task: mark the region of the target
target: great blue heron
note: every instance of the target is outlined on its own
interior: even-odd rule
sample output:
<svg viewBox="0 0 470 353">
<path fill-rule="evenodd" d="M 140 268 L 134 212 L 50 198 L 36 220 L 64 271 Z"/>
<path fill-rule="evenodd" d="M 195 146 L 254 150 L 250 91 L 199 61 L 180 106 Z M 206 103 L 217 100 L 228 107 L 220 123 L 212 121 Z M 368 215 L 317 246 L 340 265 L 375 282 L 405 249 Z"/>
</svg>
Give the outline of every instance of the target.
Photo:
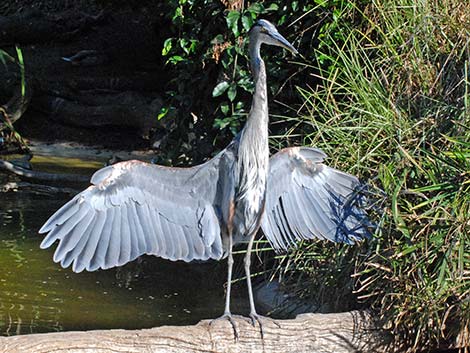
<svg viewBox="0 0 470 353">
<path fill-rule="evenodd" d="M 251 109 L 245 127 L 226 148 L 206 163 L 189 168 L 171 168 L 134 161 L 120 162 L 97 171 L 91 178 L 92 185 L 75 197 L 56 212 L 38 232 L 48 234 L 41 243 L 41 248 L 47 248 L 59 240 L 53 259 L 64 267 L 72 266 L 74 272 L 91 271 L 123 265 L 144 254 L 156 255 L 166 259 L 186 261 L 229 258 L 225 310 L 222 318 L 227 318 L 235 328 L 230 309 L 230 298 L 233 261 L 232 245 L 246 240 L 248 244 L 244 261 L 249 298 L 251 320 L 260 322 L 254 303 L 250 273 L 250 258 L 254 238 L 260 226 L 271 245 L 277 250 L 284 250 L 301 239 L 317 238 L 351 243 L 369 234 L 361 222 L 366 216 L 361 208 L 349 202 L 359 182 L 357 178 L 324 165 L 322 161 L 326 156 L 321 150 L 305 147 L 286 148 L 269 158 L 268 135 L 268 103 L 265 65 L 260 55 L 261 44 L 280 46 L 296 54 L 296 50 L 267 20 L 259 20 L 250 31 L 249 51 L 255 88 Z"/>
</svg>

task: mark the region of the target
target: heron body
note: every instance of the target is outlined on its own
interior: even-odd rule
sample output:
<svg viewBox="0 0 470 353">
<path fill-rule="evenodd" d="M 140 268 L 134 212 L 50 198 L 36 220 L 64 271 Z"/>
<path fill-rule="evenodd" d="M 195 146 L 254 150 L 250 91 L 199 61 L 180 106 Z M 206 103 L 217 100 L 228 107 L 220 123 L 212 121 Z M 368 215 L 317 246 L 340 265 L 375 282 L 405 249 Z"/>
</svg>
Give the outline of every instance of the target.
<svg viewBox="0 0 470 353">
<path fill-rule="evenodd" d="M 275 250 L 285 250 L 300 240 L 317 238 L 350 243 L 368 236 L 365 212 L 352 201 L 359 182 L 355 177 L 322 164 L 326 155 L 320 150 L 306 147 L 286 148 L 269 158 L 267 85 L 265 66 L 260 54 L 260 46 L 264 44 L 280 46 L 296 53 L 295 49 L 269 21 L 259 20 L 250 31 L 250 63 L 256 85 L 251 108 L 244 128 L 230 144 L 214 158 L 203 164 L 189 168 L 171 168 L 134 161 L 121 162 L 97 171 L 91 179 L 91 185 L 58 210 L 40 229 L 40 233 L 48 233 L 40 245 L 44 249 L 59 240 L 53 259 L 64 267 L 72 266 L 73 271 L 105 269 L 123 265 L 143 254 L 156 255 L 167 259 L 187 261 L 228 258 L 228 277 L 224 317 L 231 320 L 230 297 L 233 260 L 232 248 L 235 243 L 246 241 L 248 245 L 245 261 L 251 316 L 253 320 L 258 320 L 251 286 L 250 259 L 253 240 L 260 226 Z"/>
</svg>

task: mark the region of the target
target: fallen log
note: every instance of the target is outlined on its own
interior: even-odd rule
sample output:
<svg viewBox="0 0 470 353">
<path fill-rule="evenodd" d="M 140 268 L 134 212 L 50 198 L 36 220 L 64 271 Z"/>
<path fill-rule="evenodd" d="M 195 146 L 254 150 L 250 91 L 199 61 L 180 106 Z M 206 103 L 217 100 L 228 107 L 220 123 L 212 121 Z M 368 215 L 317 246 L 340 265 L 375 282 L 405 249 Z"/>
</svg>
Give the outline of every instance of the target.
<svg viewBox="0 0 470 353">
<path fill-rule="evenodd" d="M 15 192 L 19 192 L 40 195 L 64 194 L 70 197 L 74 196 L 80 192 L 80 190 L 67 187 L 58 187 L 54 186 L 31 183 L 25 182 L 8 182 L 0 186 L 0 193 Z"/>
<path fill-rule="evenodd" d="M 52 173 L 37 171 L 30 170 L 16 165 L 8 161 L 0 160 L 0 171 L 5 171 L 16 175 L 24 179 L 40 181 L 55 182 L 83 183 L 87 183 L 91 177 L 82 175 L 70 174 L 62 174 Z"/>
<path fill-rule="evenodd" d="M 85 352 L 107 353 L 128 352 L 162 352 L 171 353 L 204 352 L 283 352 L 337 352 L 391 352 L 383 335 L 377 329 L 368 313 L 360 311 L 326 314 L 302 314 L 291 320 L 263 320 L 264 339 L 261 338 L 259 326 L 254 327 L 248 319 L 237 316 L 235 320 L 239 334 L 239 339 L 235 341 L 232 325 L 226 320 L 215 321 L 211 324 L 207 319 L 193 326 L 164 326 L 150 329 L 136 330 L 105 330 L 81 332 L 65 332 L 6 337 L 0 338 L 0 353 L 6 353 Z"/>
</svg>

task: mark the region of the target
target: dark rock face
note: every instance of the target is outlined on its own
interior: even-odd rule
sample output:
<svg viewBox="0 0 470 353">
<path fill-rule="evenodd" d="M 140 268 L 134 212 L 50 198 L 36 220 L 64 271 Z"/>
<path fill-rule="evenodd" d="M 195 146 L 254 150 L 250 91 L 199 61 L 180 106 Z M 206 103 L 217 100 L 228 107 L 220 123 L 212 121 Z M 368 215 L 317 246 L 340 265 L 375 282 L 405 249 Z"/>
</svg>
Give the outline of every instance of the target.
<svg viewBox="0 0 470 353">
<path fill-rule="evenodd" d="M 165 134 L 173 127 L 173 122 L 156 119 L 162 108 L 161 93 L 166 79 L 161 57 L 161 42 L 165 35 L 155 30 L 159 21 L 163 21 L 163 14 L 158 5 L 144 1 L 133 6 L 126 2 L 86 1 L 21 1 L 7 0 L 0 5 L 0 48 L 17 59 L 15 46 L 21 49 L 27 79 L 27 89 L 31 99 L 25 112 L 15 126 L 23 136 L 47 141 L 68 140 L 108 147 L 131 148 L 149 147 L 153 144 L 152 136 Z M 18 67 L 10 63 L 8 68 L 0 64 L 0 81 L 9 83 L 0 88 L 0 105 L 10 102 L 20 86 L 21 76 Z"/>
</svg>

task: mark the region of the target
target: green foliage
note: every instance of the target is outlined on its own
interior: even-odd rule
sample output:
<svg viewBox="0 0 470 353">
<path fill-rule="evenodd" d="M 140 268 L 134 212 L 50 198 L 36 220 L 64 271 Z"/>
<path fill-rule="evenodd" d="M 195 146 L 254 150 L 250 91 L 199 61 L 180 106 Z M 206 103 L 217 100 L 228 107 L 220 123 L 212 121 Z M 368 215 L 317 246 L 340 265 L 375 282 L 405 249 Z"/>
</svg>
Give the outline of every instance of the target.
<svg viewBox="0 0 470 353">
<path fill-rule="evenodd" d="M 339 0 L 283 1 L 258 1 L 172 0 L 167 3 L 171 32 L 162 50 L 173 78 L 167 85 L 168 106 L 162 110 L 161 118 L 171 110 L 183 116 L 197 115 L 206 132 L 213 126 L 219 129 L 219 136 L 238 132 L 248 109 L 253 88 L 243 40 L 254 21 L 261 17 L 273 21 L 305 58 L 286 65 L 283 52 L 264 49 L 269 78 L 272 146 L 279 148 L 292 141 L 322 148 L 330 157 L 329 164 L 371 181 L 371 216 L 379 226 L 372 241 L 353 247 L 314 242 L 306 243 L 287 256 L 278 258 L 277 274 L 285 278 L 292 291 L 320 303 L 328 302 L 331 310 L 346 310 L 362 305 L 376 310 L 383 326 L 411 351 L 432 348 L 451 343 L 463 346 L 470 343 L 470 205 L 470 110 L 469 47 L 470 9 L 468 4 L 455 0 L 436 2 L 417 2 L 406 0 L 343 1 Z"/>
<path fill-rule="evenodd" d="M 354 298 L 350 294 L 353 287 L 362 304 L 377 311 L 383 325 L 392 331 L 397 341 L 410 351 L 431 349 L 451 343 L 462 347 L 470 344 L 470 172 L 470 99 L 469 52 L 470 5 L 454 0 L 427 4 L 404 0 L 375 0 L 366 5 L 358 3 L 344 7 L 333 24 L 323 26 L 320 45 L 315 51 L 318 61 L 306 68 L 320 80 L 315 87 L 299 86 L 298 90 L 305 103 L 295 131 L 303 131 L 305 143 L 322 148 L 330 157 L 330 164 L 369 180 L 377 214 L 371 213 L 379 225 L 373 241 L 360 247 L 347 248 L 321 243 L 307 244 L 281 260 L 280 273 L 289 273 L 290 282 L 304 296 L 316 299 L 320 296 L 336 299 L 336 310 L 354 306 Z M 299 287 L 299 276 L 303 278 Z"/>
<path fill-rule="evenodd" d="M 234 2 L 234 8 L 227 9 L 220 0 L 195 0 L 179 1 L 174 0 L 169 2 L 168 16 L 172 23 L 172 35 L 164 41 L 162 53 L 166 58 L 167 65 L 172 71 L 172 81 L 167 85 L 169 106 L 173 106 L 183 116 L 188 116 L 192 112 L 201 117 L 202 121 L 211 123 L 206 128 L 213 126 L 221 130 L 223 136 L 227 130 L 236 135 L 248 111 L 253 87 L 244 40 L 249 30 L 258 18 L 266 18 L 279 26 L 282 33 L 299 47 L 300 51 L 308 58 L 313 58 L 312 44 L 315 39 L 314 32 L 318 26 L 316 15 L 328 18 L 343 1 L 262 1 L 248 3 L 245 8 L 243 1 Z M 296 80 L 301 81 L 304 77 L 292 75 L 293 65 L 287 66 L 282 51 L 276 50 L 273 56 L 269 50 L 264 50 L 270 74 L 270 88 L 272 96 L 293 102 L 297 99 L 293 89 Z M 278 112 L 286 112 L 284 107 L 273 107 Z M 282 90 L 290 79 L 289 90 Z M 210 26 L 206 20 L 211 17 Z"/>
</svg>

